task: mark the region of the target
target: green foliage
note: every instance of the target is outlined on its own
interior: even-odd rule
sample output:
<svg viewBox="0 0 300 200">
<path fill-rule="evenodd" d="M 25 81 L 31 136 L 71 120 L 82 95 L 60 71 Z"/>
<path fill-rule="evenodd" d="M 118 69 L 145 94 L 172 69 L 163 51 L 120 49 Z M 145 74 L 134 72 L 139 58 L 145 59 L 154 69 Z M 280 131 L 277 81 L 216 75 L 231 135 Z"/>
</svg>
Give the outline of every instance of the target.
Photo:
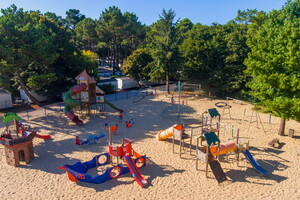
<svg viewBox="0 0 300 200">
<path fill-rule="evenodd" d="M 98 41 L 96 30 L 96 25 L 95 21 L 90 18 L 86 18 L 76 24 L 75 28 L 76 38 L 76 43 L 81 49 L 88 50 L 93 50 L 95 47 Z"/>
<path fill-rule="evenodd" d="M 66 18 L 64 20 L 66 27 L 71 28 L 69 29 L 74 29 L 77 23 L 78 23 L 84 19 L 86 18 L 85 15 L 79 13 L 81 12 L 77 9 L 68 9 L 70 10 L 66 11 Z"/>
<path fill-rule="evenodd" d="M 186 18 L 182 20 L 181 19 L 177 25 L 176 23 L 176 29 L 178 38 L 180 42 L 179 41 L 180 45 L 184 40 L 185 39 L 187 38 L 189 31 L 193 28 L 194 24 L 188 19 Z"/>
<path fill-rule="evenodd" d="M 126 57 L 140 45 L 143 40 L 145 36 L 145 26 L 141 24 L 138 20 L 137 16 L 133 13 L 126 12 L 123 14 L 120 9 L 115 6 L 110 7 L 101 13 L 100 17 L 96 24 L 96 30 L 98 38 L 99 39 L 98 44 L 99 49 L 98 51 L 100 57 L 106 60 L 108 56 L 111 60 L 112 58 L 112 63 L 114 70 L 119 68 L 118 64 L 122 62 Z"/>
<path fill-rule="evenodd" d="M 9 79 L 13 81 L 17 88 L 21 85 L 22 89 L 27 90 L 26 85 L 38 89 L 36 93 L 48 96 L 50 98 L 60 96 L 62 92 L 68 90 L 75 82 L 74 78 L 85 68 L 97 75 L 96 65 L 94 58 L 79 52 L 71 41 L 71 35 L 69 31 L 61 27 L 61 23 L 56 15 L 49 13 L 46 14 L 53 19 L 49 19 L 45 16 L 35 11 L 26 12 L 13 5 L 11 7 L 1 10 L 2 14 L 0 17 L 0 59 L 4 65 L 0 69 L 0 76 L 4 75 Z M 54 74 L 49 76 L 46 74 Z M 53 78 L 55 75 L 56 79 Z"/>
<path fill-rule="evenodd" d="M 101 84 L 103 85 L 99 85 L 98 87 L 103 90 L 106 94 L 113 93 L 115 90 L 115 86 L 112 84 Z"/>
<path fill-rule="evenodd" d="M 287 119 L 294 118 L 292 119 L 300 120 L 300 57 L 300 20 L 299 16 L 300 10 L 300 0 L 296 0 L 294 1 L 288 1 L 284 7 L 278 11 L 275 10 L 269 13 L 265 22 L 248 41 L 251 51 L 248 58 L 245 62 L 247 66 L 246 73 L 252 75 L 254 79 L 247 85 L 252 89 L 251 94 L 262 102 L 262 104 L 272 111 L 276 115 L 282 118 Z"/>
<path fill-rule="evenodd" d="M 98 78 L 98 71 L 97 69 L 98 65 L 97 56 L 98 55 L 93 52 L 88 50 L 82 50 L 81 53 L 80 57 L 81 61 L 81 66 L 83 69 L 87 69 L 88 73 L 92 76 L 97 80 Z"/>
<path fill-rule="evenodd" d="M 182 73 L 183 77 L 190 82 L 199 83 L 203 82 L 210 85 L 217 95 L 223 96 L 239 92 L 243 87 L 246 81 L 243 72 L 245 68 L 243 62 L 246 57 L 249 50 L 246 44 L 246 36 L 247 27 L 242 24 L 229 23 L 225 25 L 213 24 L 212 26 L 208 26 L 197 24 L 189 31 L 189 34 L 180 47 L 181 52 L 185 60 L 185 64 Z"/>
<path fill-rule="evenodd" d="M 149 80 L 149 67 L 147 67 L 149 63 L 153 60 L 150 54 L 149 55 L 145 49 L 137 49 L 129 56 L 127 58 L 123 66 L 122 65 L 122 70 L 125 74 L 129 74 L 130 76 L 136 80 Z"/>
<path fill-rule="evenodd" d="M 168 86 L 168 84 L 170 79 L 174 78 L 178 75 L 178 71 L 180 68 L 182 62 L 178 47 L 179 42 L 179 38 L 177 36 L 176 26 L 177 22 L 175 20 L 175 12 L 172 10 L 167 11 L 163 10 L 162 14 L 157 22 L 152 25 L 151 31 L 148 35 L 147 42 L 148 40 L 147 49 L 149 50 L 153 60 L 148 66 L 150 67 L 150 71 L 149 75 L 150 77 L 150 81 L 155 81 L 166 80 Z"/>
<path fill-rule="evenodd" d="M 56 52 L 56 48 L 57 46 L 53 44 L 56 36 L 54 32 L 46 27 L 52 23 L 44 17 L 35 12 L 29 13 L 17 8 L 16 6 L 12 5 L 11 7 L 5 10 L 1 8 L 2 15 L 0 18 L 0 38 L 2 38 L 0 41 L 0 58 L 6 61 L 7 63 L 12 65 L 10 72 L 22 71 L 21 68 L 30 65 L 32 68 L 37 67 L 43 67 L 50 63 L 53 63 L 58 56 Z"/>
<path fill-rule="evenodd" d="M 54 73 L 50 73 L 48 74 L 40 74 L 30 75 L 32 76 L 28 78 L 28 81 L 27 86 L 36 91 L 40 90 L 46 85 L 52 82 L 57 80 L 57 78 L 55 74 Z"/>
<path fill-rule="evenodd" d="M 48 70 L 48 66 L 55 62 L 59 55 L 57 51 L 58 45 L 55 41 L 57 36 L 54 30 L 58 27 L 50 20 L 43 16 L 38 12 L 30 11 L 32 12 L 25 12 L 21 9 L 17 9 L 18 8 L 14 5 L 6 9 L 1 9 L 0 24 L 0 60 L 5 61 L 6 65 L 11 67 L 1 69 L 2 73 L 8 73 L 11 78 L 16 78 L 24 91 L 36 104 L 38 101 L 28 93 L 26 86 L 26 77 L 34 71 L 37 73 L 45 72 Z"/>
</svg>

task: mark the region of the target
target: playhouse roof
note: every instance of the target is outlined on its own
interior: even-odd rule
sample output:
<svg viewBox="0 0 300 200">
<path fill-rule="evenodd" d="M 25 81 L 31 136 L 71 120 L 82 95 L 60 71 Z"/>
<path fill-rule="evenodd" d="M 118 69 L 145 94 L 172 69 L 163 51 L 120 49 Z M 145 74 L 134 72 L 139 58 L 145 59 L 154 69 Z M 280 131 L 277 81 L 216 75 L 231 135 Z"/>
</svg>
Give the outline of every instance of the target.
<svg viewBox="0 0 300 200">
<path fill-rule="evenodd" d="M 5 114 L 2 118 L 3 123 L 6 123 L 14 120 L 14 119 L 18 120 L 22 120 L 21 119 L 17 114 L 12 112 L 9 112 Z"/>
<path fill-rule="evenodd" d="M 95 83 L 97 82 L 93 79 L 95 78 L 93 78 L 87 74 L 86 69 L 85 69 L 74 79 L 79 80 L 83 80 L 88 81 L 89 85 L 91 83 Z"/>
</svg>

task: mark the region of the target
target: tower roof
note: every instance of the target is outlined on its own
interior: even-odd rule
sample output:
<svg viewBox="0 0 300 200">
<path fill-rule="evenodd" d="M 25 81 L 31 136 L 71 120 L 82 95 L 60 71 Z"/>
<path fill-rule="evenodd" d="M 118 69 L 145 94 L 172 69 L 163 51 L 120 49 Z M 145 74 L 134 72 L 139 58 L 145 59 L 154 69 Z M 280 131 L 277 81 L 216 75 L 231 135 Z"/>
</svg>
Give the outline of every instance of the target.
<svg viewBox="0 0 300 200">
<path fill-rule="evenodd" d="M 91 83 L 95 83 L 97 82 L 93 79 L 95 78 L 93 78 L 87 74 L 86 69 L 85 69 L 74 79 L 79 80 L 84 80 L 88 82 L 89 84 Z"/>
</svg>

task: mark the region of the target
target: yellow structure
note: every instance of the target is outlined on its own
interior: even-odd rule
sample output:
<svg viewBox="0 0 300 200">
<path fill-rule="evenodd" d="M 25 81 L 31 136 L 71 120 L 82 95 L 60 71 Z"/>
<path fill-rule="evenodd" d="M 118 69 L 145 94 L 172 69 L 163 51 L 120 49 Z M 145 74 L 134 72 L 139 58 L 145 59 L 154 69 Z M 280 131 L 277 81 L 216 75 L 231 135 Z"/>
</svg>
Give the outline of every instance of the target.
<svg viewBox="0 0 300 200">
<path fill-rule="evenodd" d="M 164 130 L 159 132 L 156 136 L 157 140 L 159 140 L 159 141 L 167 139 L 169 137 L 173 136 L 174 129 L 176 129 L 180 131 L 184 130 L 183 129 L 183 126 L 179 124 L 174 124 L 174 125 Z"/>
</svg>

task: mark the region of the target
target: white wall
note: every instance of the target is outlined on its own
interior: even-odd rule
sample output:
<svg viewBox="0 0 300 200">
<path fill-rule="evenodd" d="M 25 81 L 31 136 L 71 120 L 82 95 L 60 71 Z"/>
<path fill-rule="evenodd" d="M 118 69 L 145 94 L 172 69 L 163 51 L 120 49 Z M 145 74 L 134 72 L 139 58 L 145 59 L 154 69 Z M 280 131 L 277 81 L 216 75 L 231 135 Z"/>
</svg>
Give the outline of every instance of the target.
<svg viewBox="0 0 300 200">
<path fill-rule="evenodd" d="M 138 82 L 133 79 L 127 78 L 116 78 L 116 79 L 118 82 L 118 89 L 125 89 L 125 88 L 127 89 L 134 88 L 139 86 Z"/>
<path fill-rule="evenodd" d="M 37 100 L 43 102 L 41 101 L 46 101 L 47 99 L 47 97 L 46 96 L 42 96 L 37 94 L 32 90 L 31 92 L 30 90 L 31 95 L 37 99 Z M 21 89 L 20 92 L 21 99 L 30 103 L 32 103 L 32 102 L 29 98 L 25 93 L 24 90 Z"/>
<path fill-rule="evenodd" d="M 0 109 L 8 108 L 13 107 L 12 104 L 12 99 L 11 94 L 0 94 Z"/>
</svg>

